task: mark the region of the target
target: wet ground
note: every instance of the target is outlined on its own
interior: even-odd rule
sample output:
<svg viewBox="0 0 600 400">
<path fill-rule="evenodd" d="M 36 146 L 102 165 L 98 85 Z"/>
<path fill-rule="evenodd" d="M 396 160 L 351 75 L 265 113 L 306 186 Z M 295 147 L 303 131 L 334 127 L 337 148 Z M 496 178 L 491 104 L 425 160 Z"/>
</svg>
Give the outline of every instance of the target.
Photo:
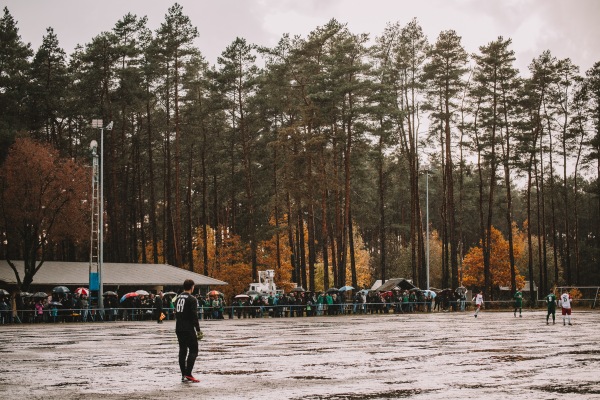
<svg viewBox="0 0 600 400">
<path fill-rule="evenodd" d="M 45 324 L 0 326 L 0 399 L 180 399 L 185 397 L 203 399 L 313 399 L 346 400 L 411 398 L 418 399 L 600 399 L 600 312 L 574 310 L 573 326 L 563 326 L 560 315 L 555 326 L 545 324 L 545 311 L 525 311 L 522 318 L 514 318 L 512 312 L 482 312 L 476 320 L 471 313 L 438 313 L 432 314 L 345 316 L 334 317 L 203 321 L 202 326 L 205 335 L 194 373 L 202 383 L 181 383 L 177 359 L 177 346 L 173 322 L 128 322 Z"/>
</svg>

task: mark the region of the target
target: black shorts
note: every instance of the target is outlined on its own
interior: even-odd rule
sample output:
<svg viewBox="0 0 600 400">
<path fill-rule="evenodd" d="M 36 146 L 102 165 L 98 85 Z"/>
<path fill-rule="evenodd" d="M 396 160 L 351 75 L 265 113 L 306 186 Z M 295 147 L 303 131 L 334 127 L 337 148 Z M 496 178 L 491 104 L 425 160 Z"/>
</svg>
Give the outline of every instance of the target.
<svg viewBox="0 0 600 400">
<path fill-rule="evenodd" d="M 180 349 L 189 349 L 193 352 L 198 352 L 198 342 L 197 337 L 195 331 L 177 331 L 176 333 L 178 340 Z"/>
</svg>

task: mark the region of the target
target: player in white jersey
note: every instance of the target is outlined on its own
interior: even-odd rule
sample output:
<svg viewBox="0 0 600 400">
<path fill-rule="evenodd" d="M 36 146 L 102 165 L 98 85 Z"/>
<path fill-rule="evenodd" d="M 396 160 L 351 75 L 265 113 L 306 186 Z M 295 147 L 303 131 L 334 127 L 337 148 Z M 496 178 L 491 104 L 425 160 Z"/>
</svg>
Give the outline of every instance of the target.
<svg viewBox="0 0 600 400">
<path fill-rule="evenodd" d="M 474 316 L 475 317 L 477 318 L 479 312 L 484 303 L 483 298 L 483 291 L 480 291 L 473 299 L 475 302 L 476 306 L 476 310 Z"/>
<path fill-rule="evenodd" d="M 563 324 L 564 325 L 566 325 L 565 320 L 565 318 L 568 322 L 568 325 L 572 325 L 571 322 L 571 301 L 572 301 L 571 297 L 567 291 L 568 290 L 564 290 L 563 293 L 560 298 L 560 304 L 562 308 Z"/>
</svg>

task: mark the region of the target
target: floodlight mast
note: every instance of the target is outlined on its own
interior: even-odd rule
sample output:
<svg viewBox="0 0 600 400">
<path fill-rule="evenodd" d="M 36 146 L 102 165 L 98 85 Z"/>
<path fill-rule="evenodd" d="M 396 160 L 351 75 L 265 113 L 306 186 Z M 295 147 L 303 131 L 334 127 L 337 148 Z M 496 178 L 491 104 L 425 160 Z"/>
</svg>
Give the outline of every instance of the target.
<svg viewBox="0 0 600 400">
<path fill-rule="evenodd" d="M 429 164 L 424 164 L 420 170 L 426 174 L 426 290 L 429 290 L 430 286 L 430 280 L 429 278 L 430 274 L 430 251 L 429 242 L 430 238 L 429 231 L 429 175 L 431 171 Z"/>
<path fill-rule="evenodd" d="M 92 200 L 92 248 L 90 254 L 90 290 L 92 285 L 92 265 L 94 261 L 94 229 L 97 229 L 97 249 L 96 258 L 97 266 L 98 308 L 103 310 L 104 306 L 102 299 L 103 289 L 102 269 L 103 265 L 103 235 L 104 227 L 103 216 L 104 202 L 103 189 L 104 167 L 104 146 L 103 133 L 104 129 L 108 130 L 112 130 L 113 126 L 112 120 L 105 128 L 102 119 L 93 119 L 91 125 L 93 128 L 100 129 L 100 150 L 98 154 L 97 149 L 97 143 L 94 139 L 90 145 L 95 167 L 93 177 L 93 183 L 92 198 L 96 197 L 96 204 Z M 97 223 L 96 228 L 94 225 L 94 219 L 95 215 Z M 94 192 L 94 182 L 98 191 Z M 97 197 L 93 195 L 97 193 Z"/>
</svg>

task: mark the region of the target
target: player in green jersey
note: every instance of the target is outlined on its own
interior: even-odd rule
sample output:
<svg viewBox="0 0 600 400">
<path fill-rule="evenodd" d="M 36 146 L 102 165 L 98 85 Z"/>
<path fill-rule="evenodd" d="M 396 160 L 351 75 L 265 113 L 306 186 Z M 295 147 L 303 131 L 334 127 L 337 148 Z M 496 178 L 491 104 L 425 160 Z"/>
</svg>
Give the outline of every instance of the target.
<svg viewBox="0 0 600 400">
<path fill-rule="evenodd" d="M 514 305 L 514 317 L 516 317 L 517 308 L 519 311 L 519 317 L 522 317 L 522 309 L 523 295 L 521 291 L 517 290 L 514 295 L 515 304 Z"/>
<path fill-rule="evenodd" d="M 555 324 L 555 312 L 557 300 L 557 298 L 554 293 L 554 289 L 551 289 L 550 292 L 545 298 L 547 305 L 547 314 L 546 321 L 548 326 L 549 322 L 549 318 L 552 314 L 553 324 Z"/>
</svg>

